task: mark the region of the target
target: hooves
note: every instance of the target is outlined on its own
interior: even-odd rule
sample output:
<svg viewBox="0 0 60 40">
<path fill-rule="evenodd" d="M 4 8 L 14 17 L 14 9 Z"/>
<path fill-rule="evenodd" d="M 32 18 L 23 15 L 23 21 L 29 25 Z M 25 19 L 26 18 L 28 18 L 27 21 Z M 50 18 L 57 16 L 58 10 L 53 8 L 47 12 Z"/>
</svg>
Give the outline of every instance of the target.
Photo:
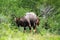
<svg viewBox="0 0 60 40">
<path fill-rule="evenodd" d="M 30 30 L 29 29 L 29 33 L 35 33 L 36 33 L 36 30 L 33 30 L 34 31 L 32 32 L 32 30 Z M 28 31 L 24 30 L 23 33 L 26 33 Z"/>
<path fill-rule="evenodd" d="M 34 33 L 36 33 L 36 30 L 33 30 Z"/>
</svg>

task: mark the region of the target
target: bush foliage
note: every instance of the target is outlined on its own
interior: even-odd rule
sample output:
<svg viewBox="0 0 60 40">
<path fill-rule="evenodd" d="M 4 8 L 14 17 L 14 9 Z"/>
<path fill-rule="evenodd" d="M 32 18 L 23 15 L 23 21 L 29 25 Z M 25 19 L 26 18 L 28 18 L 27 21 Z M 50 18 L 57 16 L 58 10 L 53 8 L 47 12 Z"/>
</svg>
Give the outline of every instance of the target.
<svg viewBox="0 0 60 40">
<path fill-rule="evenodd" d="M 25 38 L 28 38 L 28 35 L 29 35 L 29 36 L 31 39 L 30 40 L 36 40 L 38 38 L 38 40 L 40 40 L 38 37 L 40 37 L 41 38 L 41 40 L 53 40 L 54 39 L 54 40 L 59 40 L 60 39 L 59 36 L 54 38 L 53 35 L 60 35 L 60 0 L 57 0 L 57 1 L 56 0 L 0 0 L 0 40 L 6 40 L 7 39 L 7 40 L 10 40 L 11 39 L 11 40 L 20 40 L 21 39 L 21 40 L 29 40 Z M 23 29 L 21 26 L 18 30 L 17 26 L 16 25 L 14 21 L 14 17 L 23 17 L 25 15 L 26 12 L 31 12 L 32 11 L 32 12 L 35 12 L 36 14 L 39 18 L 40 19 L 40 25 L 39 26 L 37 26 L 37 32 L 38 34 L 33 35 L 33 33 L 31 34 L 26 33 L 25 34 L 22 32 Z M 52 37 L 49 36 L 49 37 L 47 36 L 45 37 L 45 36 L 41 36 L 41 35 L 45 35 L 46 34 L 46 35 L 51 35 Z M 52 36 L 51 34 L 53 34 Z M 35 35 L 37 36 L 35 37 Z M 33 36 L 33 38 L 31 38 Z M 28 29 L 27 29 L 28 32 Z M 50 34 L 50 33 L 52 33 Z M 22 29 L 21 28 L 22 28 Z M 20 29 L 20 30 L 19 30 Z M 32 29 L 33 30 L 33 29 Z M 21 38 L 20 38 L 21 37 Z M 16 38 L 16 39 L 15 39 Z M 48 39 L 47 39 L 48 38 Z"/>
</svg>

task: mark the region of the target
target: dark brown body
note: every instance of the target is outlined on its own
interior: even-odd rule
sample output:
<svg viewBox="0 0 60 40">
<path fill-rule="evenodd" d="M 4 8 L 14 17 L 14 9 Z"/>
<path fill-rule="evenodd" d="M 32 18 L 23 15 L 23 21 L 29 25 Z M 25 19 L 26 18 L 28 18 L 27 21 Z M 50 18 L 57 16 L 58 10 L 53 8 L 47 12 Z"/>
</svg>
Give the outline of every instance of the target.
<svg viewBox="0 0 60 40">
<path fill-rule="evenodd" d="M 29 27 L 30 31 L 32 26 L 33 28 L 36 32 L 36 25 L 39 25 L 39 21 L 40 21 L 38 17 L 36 16 L 35 20 L 34 17 L 32 14 L 33 17 L 31 18 L 32 17 L 26 18 L 25 16 L 20 18 L 16 18 L 16 23 L 18 27 L 20 26 L 24 27 L 24 30 L 26 30 L 26 27 Z"/>
</svg>

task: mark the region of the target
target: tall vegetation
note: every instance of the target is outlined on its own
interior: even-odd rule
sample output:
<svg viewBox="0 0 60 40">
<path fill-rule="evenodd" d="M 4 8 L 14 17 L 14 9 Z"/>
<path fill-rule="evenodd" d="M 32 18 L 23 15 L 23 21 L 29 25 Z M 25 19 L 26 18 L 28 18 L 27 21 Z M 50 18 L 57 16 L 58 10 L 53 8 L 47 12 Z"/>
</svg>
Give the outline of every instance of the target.
<svg viewBox="0 0 60 40">
<path fill-rule="evenodd" d="M 3 32 L 3 35 L 6 30 L 8 33 L 13 29 L 13 31 L 16 31 L 17 26 L 16 25 L 14 21 L 14 17 L 20 17 L 24 16 L 26 12 L 32 12 L 30 11 L 37 13 L 35 14 L 39 17 L 40 21 L 40 24 L 37 28 L 37 32 L 43 34 L 47 32 L 47 31 L 54 34 L 60 34 L 60 0 L 0 0 L 0 34 L 2 35 Z M 22 30 L 22 29 L 21 28 L 21 30 Z M 1 34 L 1 32 L 2 32 L 2 33 Z"/>
</svg>

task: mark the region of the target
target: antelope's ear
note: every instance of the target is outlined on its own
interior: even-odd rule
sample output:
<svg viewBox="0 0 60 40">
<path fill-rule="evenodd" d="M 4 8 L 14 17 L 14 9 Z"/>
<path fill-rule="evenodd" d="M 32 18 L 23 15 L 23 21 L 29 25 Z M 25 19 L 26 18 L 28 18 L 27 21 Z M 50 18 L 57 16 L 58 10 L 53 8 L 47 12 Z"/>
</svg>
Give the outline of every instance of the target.
<svg viewBox="0 0 60 40">
<path fill-rule="evenodd" d="M 15 17 L 14 20 L 15 21 L 18 19 Z"/>
<path fill-rule="evenodd" d="M 37 19 L 40 21 L 40 20 L 39 16 Z"/>
</svg>

